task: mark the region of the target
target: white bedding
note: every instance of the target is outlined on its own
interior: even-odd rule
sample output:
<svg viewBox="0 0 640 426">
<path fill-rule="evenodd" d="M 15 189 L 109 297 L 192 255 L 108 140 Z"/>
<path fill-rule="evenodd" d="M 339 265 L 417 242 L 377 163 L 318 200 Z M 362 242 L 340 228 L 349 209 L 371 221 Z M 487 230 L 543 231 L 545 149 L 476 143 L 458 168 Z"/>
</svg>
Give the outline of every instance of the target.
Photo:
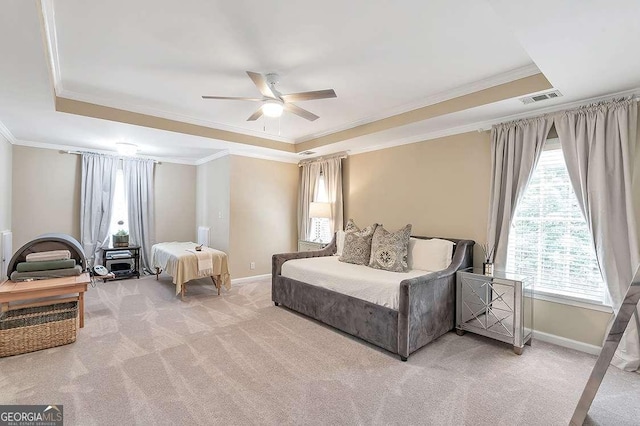
<svg viewBox="0 0 640 426">
<path fill-rule="evenodd" d="M 380 270 L 361 265 L 355 265 L 339 261 L 337 256 L 313 257 L 312 258 L 289 260 L 282 265 L 281 275 L 285 277 L 313 285 L 325 288 L 393 309 L 399 309 L 399 285 L 402 280 L 428 274 L 432 271 L 414 270 L 403 273 Z"/>
</svg>

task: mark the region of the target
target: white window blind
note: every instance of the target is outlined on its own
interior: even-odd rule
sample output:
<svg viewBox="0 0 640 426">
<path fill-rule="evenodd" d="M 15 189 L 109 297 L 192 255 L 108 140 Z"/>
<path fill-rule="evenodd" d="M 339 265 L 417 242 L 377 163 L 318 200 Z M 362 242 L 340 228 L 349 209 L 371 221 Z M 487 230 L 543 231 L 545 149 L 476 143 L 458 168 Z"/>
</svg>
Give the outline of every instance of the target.
<svg viewBox="0 0 640 426">
<path fill-rule="evenodd" d="M 317 241 L 327 243 L 331 241 L 332 237 L 330 230 L 329 218 L 311 218 L 312 235 L 313 241 Z M 316 193 L 315 201 L 320 202 L 328 202 L 328 196 L 325 185 L 324 176 L 320 175 L 318 183 L 318 187 Z"/>
<path fill-rule="evenodd" d="M 539 292 L 601 303 L 605 303 L 606 292 L 593 248 L 589 229 L 582 214 L 572 187 L 561 148 L 554 147 L 543 152 L 529 184 L 517 207 L 509 238 L 507 262 L 507 269 L 531 276 L 535 278 L 535 291 Z"/>
<path fill-rule="evenodd" d="M 125 195 L 125 190 L 123 170 L 119 168 L 116 174 L 116 180 L 111 220 L 109 230 L 109 235 L 112 235 L 121 230 L 129 231 L 128 226 L 128 207 Z M 123 222 L 123 224 L 118 224 L 119 220 Z"/>
</svg>

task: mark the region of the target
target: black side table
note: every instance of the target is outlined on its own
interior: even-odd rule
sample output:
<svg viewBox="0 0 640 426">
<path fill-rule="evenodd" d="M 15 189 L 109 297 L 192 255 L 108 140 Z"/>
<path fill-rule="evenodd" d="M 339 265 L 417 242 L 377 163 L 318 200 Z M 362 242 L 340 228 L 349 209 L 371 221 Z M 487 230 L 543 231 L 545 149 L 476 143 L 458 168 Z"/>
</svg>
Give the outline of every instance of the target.
<svg viewBox="0 0 640 426">
<path fill-rule="evenodd" d="M 103 278 L 104 282 L 111 280 L 126 279 L 134 277 L 140 278 L 139 266 L 140 254 L 140 246 L 129 246 L 125 247 L 118 247 L 102 248 L 102 264 L 109 269 L 107 263 L 110 262 L 130 260 L 134 260 L 134 268 L 130 270 L 117 274 L 115 278 Z M 114 258 L 114 252 L 118 251 L 126 251 L 130 252 L 130 256 L 123 257 L 119 256 Z"/>
</svg>

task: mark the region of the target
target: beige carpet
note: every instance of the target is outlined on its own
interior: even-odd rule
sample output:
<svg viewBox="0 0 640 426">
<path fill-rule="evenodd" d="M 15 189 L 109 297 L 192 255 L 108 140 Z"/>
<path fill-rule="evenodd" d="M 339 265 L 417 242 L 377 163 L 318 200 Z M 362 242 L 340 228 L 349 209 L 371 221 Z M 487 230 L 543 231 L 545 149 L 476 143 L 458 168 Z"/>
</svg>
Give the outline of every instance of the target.
<svg viewBox="0 0 640 426">
<path fill-rule="evenodd" d="M 461 337 L 451 332 L 411 356 L 404 364 L 397 357 L 285 309 L 272 306 L 268 279 L 234 286 L 231 291 L 216 296 L 211 285 L 190 285 L 186 302 L 176 298 L 168 276 L 157 283 L 153 277 L 98 284 L 87 293 L 86 322 L 75 344 L 0 360 L 0 403 L 64 404 L 66 425 L 117 424 L 418 424 L 567 425 L 596 357 L 538 342 L 518 357 L 505 345 L 470 334 Z M 610 369 L 591 413 L 591 423 L 623 425 L 640 424 L 640 375 Z"/>
</svg>

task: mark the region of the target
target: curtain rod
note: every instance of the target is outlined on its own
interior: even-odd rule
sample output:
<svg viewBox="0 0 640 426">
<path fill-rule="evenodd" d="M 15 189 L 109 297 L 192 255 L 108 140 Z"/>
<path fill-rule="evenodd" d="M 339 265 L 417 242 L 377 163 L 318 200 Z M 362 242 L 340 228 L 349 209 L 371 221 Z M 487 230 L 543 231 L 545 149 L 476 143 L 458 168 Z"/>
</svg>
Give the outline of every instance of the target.
<svg viewBox="0 0 640 426">
<path fill-rule="evenodd" d="M 76 155 L 88 154 L 92 154 L 109 155 L 120 158 L 135 158 L 133 157 L 128 157 L 119 155 L 115 155 L 110 153 L 109 154 L 97 152 L 85 151 L 75 151 L 69 150 L 64 153 Z M 161 162 L 157 160 L 153 160 L 155 164 L 161 164 Z"/>
<path fill-rule="evenodd" d="M 311 158 L 301 160 L 298 164 L 299 168 L 306 164 L 312 163 L 317 161 L 321 161 L 335 158 L 339 158 L 341 159 L 348 158 L 348 153 L 349 152 L 345 151 L 344 152 L 340 152 L 335 154 L 330 154 L 328 155 Z"/>
</svg>

